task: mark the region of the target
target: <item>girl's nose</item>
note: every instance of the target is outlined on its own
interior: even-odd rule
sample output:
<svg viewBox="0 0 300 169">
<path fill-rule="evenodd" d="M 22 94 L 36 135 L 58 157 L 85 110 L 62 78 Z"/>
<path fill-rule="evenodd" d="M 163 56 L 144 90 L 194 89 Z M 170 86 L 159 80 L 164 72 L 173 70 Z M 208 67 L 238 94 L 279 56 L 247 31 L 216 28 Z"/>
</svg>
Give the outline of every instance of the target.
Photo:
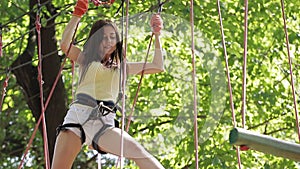
<svg viewBox="0 0 300 169">
<path fill-rule="evenodd" d="M 103 40 L 107 43 L 111 43 L 112 41 L 113 40 L 109 37 L 107 37 Z"/>
</svg>

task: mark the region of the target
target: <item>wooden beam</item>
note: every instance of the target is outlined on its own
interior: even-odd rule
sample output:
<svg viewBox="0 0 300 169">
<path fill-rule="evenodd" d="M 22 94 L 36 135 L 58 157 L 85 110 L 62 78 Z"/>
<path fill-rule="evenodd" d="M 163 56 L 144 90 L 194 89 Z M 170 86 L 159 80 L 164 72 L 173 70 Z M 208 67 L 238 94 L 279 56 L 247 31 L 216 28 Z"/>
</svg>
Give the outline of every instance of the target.
<svg viewBox="0 0 300 169">
<path fill-rule="evenodd" d="M 300 161 L 300 144 L 285 141 L 271 137 L 271 136 L 259 134 L 245 129 L 239 128 L 235 128 L 230 131 L 230 135 L 229 138 L 230 144 L 238 146 L 246 146 L 250 148 L 251 149 L 259 151 L 267 154 L 271 154 L 277 156 L 290 159 L 296 161 Z"/>
</svg>

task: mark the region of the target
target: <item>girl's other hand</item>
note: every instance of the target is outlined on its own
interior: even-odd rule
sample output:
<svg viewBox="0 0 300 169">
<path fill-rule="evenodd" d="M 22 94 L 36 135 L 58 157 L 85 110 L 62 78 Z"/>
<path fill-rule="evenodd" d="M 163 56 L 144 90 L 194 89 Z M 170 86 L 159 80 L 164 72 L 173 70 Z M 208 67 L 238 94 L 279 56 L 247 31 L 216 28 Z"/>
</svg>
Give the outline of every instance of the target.
<svg viewBox="0 0 300 169">
<path fill-rule="evenodd" d="M 161 29 L 163 29 L 163 21 L 160 15 L 161 14 L 153 14 L 151 20 L 150 19 L 150 24 L 152 31 L 154 34 L 158 34 L 159 36 Z"/>
</svg>

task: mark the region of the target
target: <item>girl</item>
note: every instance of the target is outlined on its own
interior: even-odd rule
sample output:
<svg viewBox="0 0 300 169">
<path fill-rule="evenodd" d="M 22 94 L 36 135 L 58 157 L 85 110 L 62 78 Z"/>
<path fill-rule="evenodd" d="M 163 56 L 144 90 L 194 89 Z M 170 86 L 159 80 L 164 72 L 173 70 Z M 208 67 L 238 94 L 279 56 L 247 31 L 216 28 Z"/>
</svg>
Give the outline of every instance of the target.
<svg viewBox="0 0 300 169">
<path fill-rule="evenodd" d="M 76 99 L 71 105 L 62 125 L 58 127 L 59 132 L 57 137 L 52 165 L 52 169 L 66 169 L 71 168 L 73 163 L 83 144 L 86 144 L 91 147 L 100 152 L 102 151 L 116 155 L 121 155 L 120 149 L 121 145 L 121 129 L 114 127 L 114 121 L 116 108 L 115 104 L 117 100 L 119 90 L 120 72 L 120 66 L 123 58 L 122 54 L 121 40 L 116 25 L 109 20 L 100 20 L 95 22 L 91 28 L 90 33 L 82 51 L 76 46 L 70 44 L 77 25 L 80 21 L 81 16 L 88 10 L 88 0 L 78 0 L 72 17 L 65 29 L 62 37 L 61 46 L 62 51 L 72 60 L 76 62 L 79 66 L 80 73 L 79 84 L 76 93 Z M 123 132 L 123 156 L 132 160 L 142 169 L 163 169 L 164 167 L 160 164 L 158 160 L 149 153 L 135 140 L 128 133 Z M 144 74 L 156 73 L 164 71 L 162 51 L 159 37 L 162 26 L 162 20 L 160 15 L 156 14 L 152 16 L 150 24 L 155 36 L 155 54 L 152 62 L 145 65 Z M 137 74 L 141 73 L 145 63 L 133 63 L 127 62 L 127 74 Z"/>
</svg>

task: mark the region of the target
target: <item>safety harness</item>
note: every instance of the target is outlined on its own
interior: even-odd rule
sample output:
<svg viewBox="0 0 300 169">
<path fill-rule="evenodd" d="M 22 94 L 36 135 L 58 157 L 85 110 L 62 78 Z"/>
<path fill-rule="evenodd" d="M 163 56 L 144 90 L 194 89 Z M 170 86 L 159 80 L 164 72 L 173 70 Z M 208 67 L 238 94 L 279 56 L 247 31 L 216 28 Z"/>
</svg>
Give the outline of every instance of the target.
<svg viewBox="0 0 300 169">
<path fill-rule="evenodd" d="M 93 108 L 88 118 L 82 124 L 78 123 L 68 123 L 61 125 L 58 126 L 56 135 L 57 135 L 61 132 L 59 131 L 64 131 L 68 130 L 68 128 L 74 127 L 79 129 L 81 133 L 81 141 L 82 145 L 85 142 L 86 138 L 85 132 L 82 126 L 86 123 L 91 120 L 100 120 L 103 125 L 100 129 L 95 135 L 92 141 L 92 147 L 100 153 L 104 154 L 105 152 L 101 151 L 98 147 L 98 141 L 100 137 L 104 134 L 107 129 L 113 127 L 111 124 L 105 124 L 101 117 L 103 117 L 109 114 L 110 113 L 116 113 L 116 111 L 120 108 L 112 101 L 102 101 L 96 100 L 92 97 L 88 95 L 84 94 L 76 94 L 76 100 L 71 104 L 80 104 L 88 106 Z M 118 123 L 115 119 L 115 126 L 118 126 Z"/>
</svg>

